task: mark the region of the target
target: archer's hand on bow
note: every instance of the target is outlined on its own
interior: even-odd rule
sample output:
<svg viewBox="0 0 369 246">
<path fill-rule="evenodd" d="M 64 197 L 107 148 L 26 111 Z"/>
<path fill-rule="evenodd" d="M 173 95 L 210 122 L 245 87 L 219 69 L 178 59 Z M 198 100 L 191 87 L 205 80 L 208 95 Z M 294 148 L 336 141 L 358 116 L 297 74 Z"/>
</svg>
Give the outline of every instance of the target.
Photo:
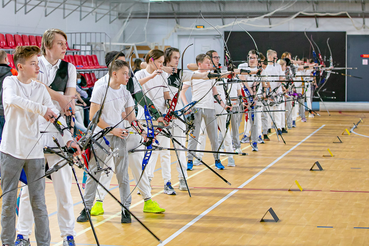
<svg viewBox="0 0 369 246">
<path fill-rule="evenodd" d="M 58 116 L 59 115 L 57 115 L 49 108 L 47 108 L 47 110 L 44 116 L 43 117 L 49 122 L 54 123 L 55 121 L 56 118 L 57 120 Z"/>
<path fill-rule="evenodd" d="M 75 107 L 74 103 L 73 103 L 75 99 L 77 99 L 78 98 L 74 95 L 75 96 L 67 95 L 60 95 L 60 97 L 58 101 L 61 108 L 63 112 L 66 116 L 74 115 L 75 113 Z M 71 109 L 73 110 L 70 110 Z"/>
<path fill-rule="evenodd" d="M 128 136 L 128 130 L 126 129 L 119 128 L 115 128 L 110 132 L 114 135 L 122 139 L 123 139 Z"/>
<path fill-rule="evenodd" d="M 145 142 L 147 142 L 148 139 L 146 131 L 144 131 L 140 134 L 144 141 Z"/>
<path fill-rule="evenodd" d="M 82 152 L 79 146 L 76 141 L 72 140 L 71 140 L 67 142 L 66 147 L 72 149 L 73 149 L 74 153 L 73 156 L 77 156 L 81 155 Z"/>
<path fill-rule="evenodd" d="M 175 73 L 177 73 L 177 68 L 171 67 L 165 67 L 167 66 L 163 67 L 163 71 L 171 75 Z"/>
<path fill-rule="evenodd" d="M 230 105 L 225 105 L 223 108 L 227 111 L 231 111 L 232 110 L 232 106 Z"/>
<path fill-rule="evenodd" d="M 152 79 L 156 77 L 156 76 L 162 74 L 163 70 L 159 69 L 157 70 L 156 70 L 150 75 L 148 76 Z"/>
<path fill-rule="evenodd" d="M 164 119 L 163 117 L 159 117 L 157 120 L 158 123 L 161 123 L 165 125 L 163 126 L 168 126 L 168 124 Z"/>
</svg>

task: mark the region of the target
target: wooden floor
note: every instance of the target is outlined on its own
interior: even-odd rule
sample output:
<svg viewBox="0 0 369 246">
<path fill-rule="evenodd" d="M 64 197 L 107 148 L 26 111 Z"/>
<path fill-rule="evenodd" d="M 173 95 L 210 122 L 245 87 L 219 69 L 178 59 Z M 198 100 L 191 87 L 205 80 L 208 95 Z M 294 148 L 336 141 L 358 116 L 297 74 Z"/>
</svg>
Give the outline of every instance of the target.
<svg viewBox="0 0 369 246">
<path fill-rule="evenodd" d="M 286 145 L 279 141 L 273 132 L 270 137 L 271 141 L 259 146 L 259 152 L 253 153 L 247 143 L 241 146 L 249 156 L 235 156 L 236 167 L 226 167 L 227 160 L 224 156 L 222 160 L 227 169 L 218 172 L 232 184 L 227 184 L 203 166 L 196 166 L 189 174 L 188 182 L 192 193 L 191 199 L 186 192 L 178 190 L 176 197 L 163 194 L 163 183 L 160 170 L 156 171 L 152 189 L 153 198 L 167 211 L 163 214 L 143 214 L 143 200 L 138 194 L 133 195 L 131 211 L 167 245 L 369 245 L 369 175 L 365 172 L 369 170 L 369 138 L 354 134 L 342 135 L 343 130 L 350 128 L 363 117 L 369 117 L 369 113 L 347 112 L 331 112 L 331 117 L 325 112 L 321 112 L 322 117 L 308 118 L 306 123 L 298 122 L 297 127 L 284 134 Z M 92 218 L 101 245 L 158 245 L 159 243 L 136 221 L 129 225 L 121 225 L 120 220 L 120 206 L 108 196 L 104 203 L 105 215 Z M 52 245 L 62 245 L 57 220 L 55 198 L 51 183 L 47 181 L 47 202 L 52 238 Z M 76 241 L 78 245 L 96 245 L 89 223 L 76 223 Z M 75 212 L 76 218 L 83 207 L 76 186 L 73 186 L 72 192 L 75 203 Z M 276 222 L 259 222 L 269 208 L 273 209 L 280 220 Z M 369 136 L 369 118 L 364 118 L 354 132 Z M 172 183 L 178 188 L 178 177 L 174 162 L 172 168 Z M 308 171 L 317 160 L 323 166 L 324 171 Z M 114 177 L 111 188 L 113 193 L 118 196 L 117 182 Z M 212 155 L 207 154 L 203 160 L 214 167 Z M 329 154 L 328 147 L 335 157 L 322 157 Z M 295 180 L 302 186 L 303 191 L 299 190 Z M 271 215 L 267 214 L 265 219 L 272 219 Z M 338 143 L 337 135 L 344 143 Z M 34 235 L 31 239 L 36 246 Z M 173 152 L 172 162 L 176 160 Z M 81 181 L 82 172 L 78 170 Z M 135 185 L 132 180 L 131 187 Z"/>
</svg>

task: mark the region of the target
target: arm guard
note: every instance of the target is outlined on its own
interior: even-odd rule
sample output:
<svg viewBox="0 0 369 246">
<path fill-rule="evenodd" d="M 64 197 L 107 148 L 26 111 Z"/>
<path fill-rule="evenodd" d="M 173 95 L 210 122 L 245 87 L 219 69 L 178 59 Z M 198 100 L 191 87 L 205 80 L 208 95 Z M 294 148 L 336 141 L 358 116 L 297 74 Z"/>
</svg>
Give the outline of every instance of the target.
<svg viewBox="0 0 369 246">
<path fill-rule="evenodd" d="M 245 73 L 249 74 L 252 72 L 250 70 L 240 69 L 240 74 Z"/>
<path fill-rule="evenodd" d="M 218 98 L 219 94 L 215 94 L 217 95 L 214 95 L 214 99 L 221 105 L 221 103 L 222 99 L 220 98 L 221 99 Z"/>
</svg>

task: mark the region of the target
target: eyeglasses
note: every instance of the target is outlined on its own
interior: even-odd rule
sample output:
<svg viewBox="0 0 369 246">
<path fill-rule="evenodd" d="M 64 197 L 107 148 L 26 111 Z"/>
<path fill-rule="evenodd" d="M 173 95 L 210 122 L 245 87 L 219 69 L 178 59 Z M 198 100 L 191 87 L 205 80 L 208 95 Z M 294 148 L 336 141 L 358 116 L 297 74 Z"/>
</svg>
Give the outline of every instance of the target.
<svg viewBox="0 0 369 246">
<path fill-rule="evenodd" d="M 254 57 L 249 57 L 250 61 L 251 60 L 257 59 Z"/>
<path fill-rule="evenodd" d="M 220 56 L 213 56 L 214 59 L 220 59 Z"/>
</svg>

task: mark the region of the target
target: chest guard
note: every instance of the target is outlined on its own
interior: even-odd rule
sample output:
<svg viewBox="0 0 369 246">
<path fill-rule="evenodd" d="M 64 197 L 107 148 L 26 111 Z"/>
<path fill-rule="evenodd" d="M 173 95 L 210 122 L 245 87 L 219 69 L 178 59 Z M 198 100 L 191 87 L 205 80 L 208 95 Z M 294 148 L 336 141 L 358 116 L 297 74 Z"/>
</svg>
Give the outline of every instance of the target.
<svg viewBox="0 0 369 246">
<path fill-rule="evenodd" d="M 67 86 L 68 78 L 68 62 L 61 60 L 59 67 L 59 68 L 56 73 L 55 79 L 54 80 L 49 87 L 55 91 L 65 92 Z"/>
</svg>

